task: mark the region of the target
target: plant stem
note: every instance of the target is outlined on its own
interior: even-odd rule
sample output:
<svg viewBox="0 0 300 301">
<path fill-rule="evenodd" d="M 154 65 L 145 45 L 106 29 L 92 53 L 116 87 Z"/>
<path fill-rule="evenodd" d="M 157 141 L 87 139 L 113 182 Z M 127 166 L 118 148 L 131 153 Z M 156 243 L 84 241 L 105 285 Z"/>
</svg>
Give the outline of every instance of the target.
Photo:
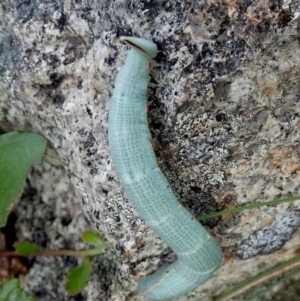
<svg viewBox="0 0 300 301">
<path fill-rule="evenodd" d="M 300 200 L 300 196 L 296 196 L 294 197 L 285 198 L 281 199 L 277 199 L 270 201 L 258 203 L 242 206 L 241 206 L 231 209 L 220 211 L 214 213 L 208 214 L 204 216 L 198 217 L 198 221 L 200 221 L 224 215 L 230 214 L 246 210 L 253 209 L 264 206 L 275 205 L 286 202 L 292 202 L 290 201 Z"/>
</svg>

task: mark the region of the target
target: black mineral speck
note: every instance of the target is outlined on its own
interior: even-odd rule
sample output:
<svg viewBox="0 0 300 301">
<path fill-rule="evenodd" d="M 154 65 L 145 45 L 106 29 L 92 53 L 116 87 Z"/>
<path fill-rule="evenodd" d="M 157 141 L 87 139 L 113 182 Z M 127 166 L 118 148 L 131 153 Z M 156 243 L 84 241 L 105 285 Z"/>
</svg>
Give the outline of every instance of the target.
<svg viewBox="0 0 300 301">
<path fill-rule="evenodd" d="M 93 116 L 93 114 L 90 108 L 88 107 L 86 107 L 86 110 L 88 114 L 90 117 L 91 119 Z"/>
<path fill-rule="evenodd" d="M 216 121 L 220 122 L 224 120 L 226 120 L 226 115 L 224 113 L 220 113 L 215 116 Z"/>
<path fill-rule="evenodd" d="M 49 86 L 50 89 L 54 89 L 58 87 L 62 81 L 63 80 L 63 76 L 58 76 L 60 75 L 56 72 L 49 74 L 49 78 L 51 82 L 51 84 Z"/>
<path fill-rule="evenodd" d="M 118 244 L 116 245 L 116 249 L 119 253 L 121 255 L 125 253 L 124 247 L 122 245 Z"/>
<path fill-rule="evenodd" d="M 48 239 L 46 233 L 42 230 L 35 230 L 34 234 L 33 232 L 33 236 L 32 238 L 34 243 L 38 245 L 39 247 L 44 248 L 48 245 L 47 244 Z"/>
<path fill-rule="evenodd" d="M 62 106 L 65 100 L 65 97 L 62 95 L 58 95 L 53 98 L 53 103 L 57 105 Z"/>
<path fill-rule="evenodd" d="M 112 56 L 110 54 L 110 56 L 104 59 L 104 61 L 107 65 L 112 66 L 115 64 L 116 59 L 116 55 Z"/>
<path fill-rule="evenodd" d="M 58 21 L 58 22 L 57 26 L 60 32 L 61 32 L 65 29 L 67 22 L 67 15 L 65 13 L 61 13 L 61 15 Z"/>
<path fill-rule="evenodd" d="M 63 217 L 61 220 L 62 225 L 64 226 L 68 226 L 71 222 L 72 220 L 70 216 L 65 216 L 67 217 Z"/>
</svg>

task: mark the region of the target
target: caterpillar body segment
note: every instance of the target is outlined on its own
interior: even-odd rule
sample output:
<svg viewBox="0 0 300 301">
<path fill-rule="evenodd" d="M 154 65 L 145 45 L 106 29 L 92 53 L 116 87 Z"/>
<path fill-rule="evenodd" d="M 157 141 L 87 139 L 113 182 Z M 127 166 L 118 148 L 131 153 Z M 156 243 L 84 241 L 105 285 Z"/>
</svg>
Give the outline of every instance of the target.
<svg viewBox="0 0 300 301">
<path fill-rule="evenodd" d="M 131 37 L 120 37 L 123 41 L 131 47 L 124 66 L 117 76 L 109 111 L 109 129 L 108 134 L 109 144 L 113 165 L 122 185 L 131 201 L 141 217 L 157 234 L 165 242 L 176 252 L 178 259 L 173 264 L 163 266 L 151 275 L 143 278 L 139 281 L 138 292 L 153 300 L 165 300 L 178 297 L 196 288 L 208 279 L 220 265 L 222 261 L 222 252 L 210 235 L 194 217 L 178 202 L 165 177 L 158 167 L 155 155 L 150 143 L 151 135 L 148 128 L 146 107 L 147 97 L 147 89 L 145 89 L 149 81 L 149 66 L 153 66 L 153 60 L 158 51 L 156 46 L 152 41 Z"/>
</svg>

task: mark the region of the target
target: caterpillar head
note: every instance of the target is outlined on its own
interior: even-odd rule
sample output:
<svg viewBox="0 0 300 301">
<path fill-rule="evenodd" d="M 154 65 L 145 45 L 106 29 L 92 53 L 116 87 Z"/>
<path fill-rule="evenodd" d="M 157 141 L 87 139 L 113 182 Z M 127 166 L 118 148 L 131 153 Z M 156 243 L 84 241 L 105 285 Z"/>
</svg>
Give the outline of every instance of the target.
<svg viewBox="0 0 300 301">
<path fill-rule="evenodd" d="M 148 40 L 146 40 L 141 38 L 131 37 L 127 37 L 123 36 L 119 38 L 122 39 L 120 40 L 127 44 L 133 49 L 139 53 L 143 56 L 148 60 L 150 61 L 157 55 L 158 51 L 156 44 Z"/>
</svg>

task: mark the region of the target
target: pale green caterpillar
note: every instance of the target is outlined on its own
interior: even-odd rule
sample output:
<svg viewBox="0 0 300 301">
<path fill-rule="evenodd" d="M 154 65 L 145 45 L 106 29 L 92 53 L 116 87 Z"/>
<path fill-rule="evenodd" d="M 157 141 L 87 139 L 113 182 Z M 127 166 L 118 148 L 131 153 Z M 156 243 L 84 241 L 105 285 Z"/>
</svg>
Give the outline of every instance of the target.
<svg viewBox="0 0 300 301">
<path fill-rule="evenodd" d="M 149 79 L 149 72 L 154 63 L 153 59 L 158 53 L 156 44 L 143 39 L 131 37 L 120 37 L 123 41 L 131 47 L 124 66 L 116 77 L 115 85 L 109 111 L 109 129 L 108 134 L 110 150 L 113 164 L 117 174 L 129 198 L 142 218 L 176 253 L 178 258 L 173 264 L 163 266 L 153 274 L 140 280 L 138 287 L 138 292 L 153 300 L 163 300 L 178 297 L 194 289 L 207 280 L 220 265 L 222 261 L 222 252 L 210 235 L 200 224 L 176 199 L 166 179 L 159 169 L 150 141 L 151 137 L 147 124 L 147 90 Z"/>
</svg>

